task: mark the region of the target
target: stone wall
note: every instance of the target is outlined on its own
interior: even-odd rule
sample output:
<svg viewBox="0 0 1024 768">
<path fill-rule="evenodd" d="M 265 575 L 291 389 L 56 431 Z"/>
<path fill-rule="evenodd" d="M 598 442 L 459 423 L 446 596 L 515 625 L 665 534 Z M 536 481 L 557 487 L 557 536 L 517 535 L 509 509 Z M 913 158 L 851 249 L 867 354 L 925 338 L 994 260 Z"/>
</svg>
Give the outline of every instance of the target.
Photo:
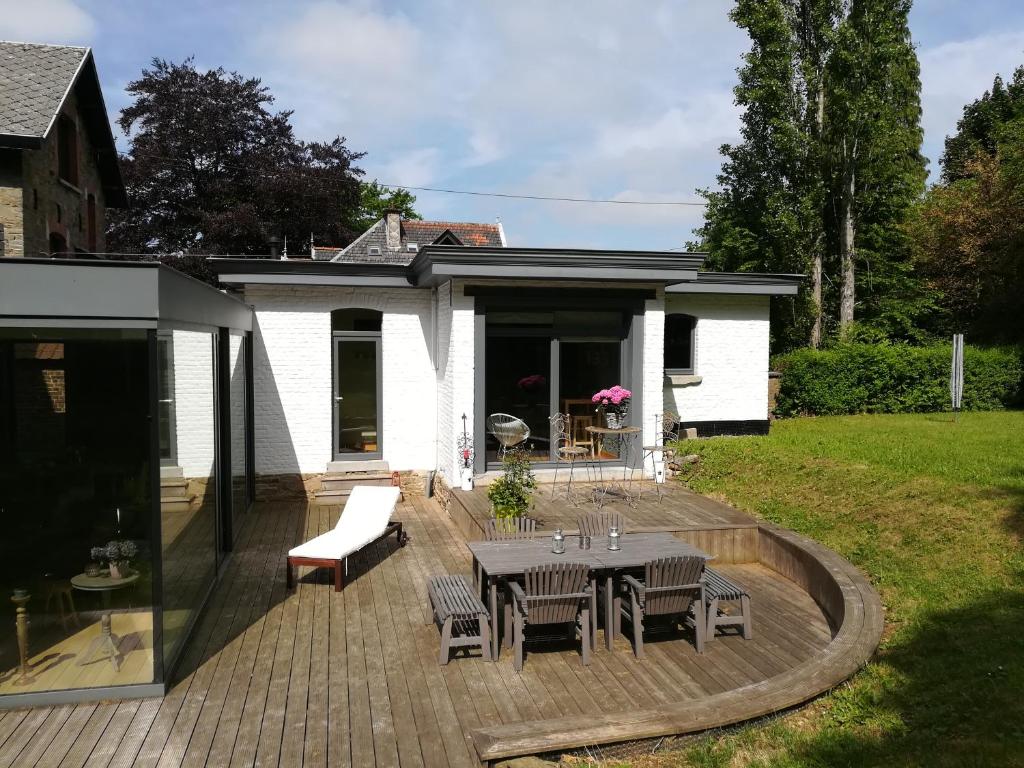
<svg viewBox="0 0 1024 768">
<path fill-rule="evenodd" d="M 56 122 L 40 150 L 4 150 L 0 156 L 0 221 L 5 227 L 5 256 L 37 256 L 49 254 L 49 234 L 58 232 L 66 239 L 69 251 L 91 249 L 88 240 L 88 195 L 93 194 L 96 202 L 96 251 L 105 251 L 105 201 L 98 167 L 95 161 L 95 148 L 79 115 L 75 93 L 70 93 L 62 113 L 69 116 L 77 123 L 79 183 L 75 186 L 58 178 L 58 130 Z M 16 162 L 9 158 L 12 152 L 20 156 Z"/>
</svg>

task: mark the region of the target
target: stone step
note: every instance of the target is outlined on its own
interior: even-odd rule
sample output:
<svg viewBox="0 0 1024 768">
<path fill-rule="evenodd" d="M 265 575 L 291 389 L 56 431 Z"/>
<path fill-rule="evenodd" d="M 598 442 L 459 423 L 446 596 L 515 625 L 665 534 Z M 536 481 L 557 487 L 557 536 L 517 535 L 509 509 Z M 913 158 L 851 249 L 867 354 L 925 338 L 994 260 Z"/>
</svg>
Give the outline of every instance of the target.
<svg viewBox="0 0 1024 768">
<path fill-rule="evenodd" d="M 327 474 L 332 474 L 352 472 L 385 472 L 389 471 L 389 465 L 387 461 L 381 460 L 342 460 L 328 462 L 326 469 Z"/>
<path fill-rule="evenodd" d="M 340 489 L 326 489 L 318 491 L 314 494 L 312 502 L 315 505 L 343 505 L 347 500 L 351 493 L 351 488 L 344 488 Z"/>
<path fill-rule="evenodd" d="M 321 480 L 321 490 L 333 490 L 350 489 L 357 485 L 380 485 L 387 486 L 392 484 L 391 474 L 382 472 L 372 473 L 349 473 L 325 474 Z"/>
<path fill-rule="evenodd" d="M 161 495 L 161 511 L 167 513 L 178 513 L 187 512 L 191 505 L 191 499 L 187 497 L 168 497 Z"/>
</svg>

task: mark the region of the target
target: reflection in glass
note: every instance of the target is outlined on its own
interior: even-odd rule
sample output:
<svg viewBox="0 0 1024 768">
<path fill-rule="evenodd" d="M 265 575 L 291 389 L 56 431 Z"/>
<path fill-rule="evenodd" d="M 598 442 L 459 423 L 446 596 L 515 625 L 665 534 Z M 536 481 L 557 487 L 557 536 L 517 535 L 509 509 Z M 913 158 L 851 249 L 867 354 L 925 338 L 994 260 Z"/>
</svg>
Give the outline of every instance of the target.
<svg viewBox="0 0 1024 768">
<path fill-rule="evenodd" d="M 161 370 L 158 391 L 169 392 L 174 400 L 173 420 L 160 426 L 173 434 L 160 435 L 160 445 L 172 444 L 176 447 L 174 464 L 161 468 L 161 521 L 163 564 L 163 641 L 166 664 L 170 664 L 215 577 L 217 552 L 216 545 L 217 490 L 215 479 L 215 336 L 210 333 L 174 329 L 167 336 L 169 369 Z"/>
<path fill-rule="evenodd" d="M 485 368 L 486 414 L 505 413 L 525 421 L 532 434 L 527 442 L 531 459 L 538 461 L 547 461 L 549 457 L 550 412 L 550 372 L 551 342 L 548 337 L 506 337 L 496 336 L 487 339 Z M 498 445 L 492 436 L 487 435 L 487 457 L 489 461 L 497 460 Z"/>
<path fill-rule="evenodd" d="M 593 456 L 606 460 L 619 458 L 620 447 L 616 438 L 601 438 L 587 431 L 587 426 L 604 426 L 590 397 L 596 392 L 620 383 L 620 341 L 563 341 L 559 347 L 559 380 L 561 412 L 570 414 L 570 444 L 586 446 Z"/>
<path fill-rule="evenodd" d="M 150 435 L 148 342 L 145 331 L 80 331 L 49 329 L 0 329 L 0 559 L 0 696 L 61 689 L 152 683 L 154 678 L 151 525 L 152 501 Z M 18 620 L 16 605 L 25 612 Z"/>
<path fill-rule="evenodd" d="M 230 449 L 233 532 L 237 534 L 241 517 L 246 511 L 248 507 L 246 476 L 246 375 L 247 371 L 246 358 L 246 349 L 243 336 L 233 334 L 229 337 L 229 358 L 230 378 L 229 399 L 230 421 Z"/>
<path fill-rule="evenodd" d="M 364 338 L 335 338 L 335 410 L 337 421 L 337 432 L 336 441 L 338 454 L 379 452 L 377 379 L 380 338 Z"/>
</svg>

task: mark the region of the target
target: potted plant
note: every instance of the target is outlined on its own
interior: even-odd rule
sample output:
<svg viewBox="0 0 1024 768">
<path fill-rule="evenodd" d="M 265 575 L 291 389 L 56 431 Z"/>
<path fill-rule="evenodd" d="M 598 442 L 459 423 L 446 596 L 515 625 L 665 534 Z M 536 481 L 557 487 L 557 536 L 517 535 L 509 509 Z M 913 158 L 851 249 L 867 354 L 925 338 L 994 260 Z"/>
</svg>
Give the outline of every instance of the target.
<svg viewBox="0 0 1024 768">
<path fill-rule="evenodd" d="M 93 560 L 108 563 L 110 578 L 124 578 L 130 574 L 130 562 L 138 553 L 138 546 L 131 540 L 112 540 L 104 546 L 92 548 L 91 553 Z"/>
<path fill-rule="evenodd" d="M 503 458 L 503 475 L 493 481 L 488 488 L 488 495 L 495 517 L 503 518 L 524 516 L 530 509 L 532 492 L 536 485 L 536 479 L 531 470 L 527 453 L 521 449 L 516 448 L 507 450 Z"/>
<path fill-rule="evenodd" d="M 598 391 L 592 397 L 592 401 L 603 414 L 606 427 L 610 429 L 618 429 L 626 426 L 626 420 L 628 415 L 632 394 L 630 390 L 624 388 L 618 385 Z"/>
</svg>

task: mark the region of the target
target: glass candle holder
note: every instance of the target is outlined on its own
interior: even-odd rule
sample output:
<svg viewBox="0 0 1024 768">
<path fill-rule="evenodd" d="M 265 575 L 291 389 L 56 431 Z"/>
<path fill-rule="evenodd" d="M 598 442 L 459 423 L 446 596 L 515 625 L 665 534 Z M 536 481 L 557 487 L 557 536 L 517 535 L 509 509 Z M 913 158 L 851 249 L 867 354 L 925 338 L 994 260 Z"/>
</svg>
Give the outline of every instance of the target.
<svg viewBox="0 0 1024 768">
<path fill-rule="evenodd" d="M 620 533 L 617 526 L 612 526 L 609 528 L 608 539 L 608 550 L 613 551 L 618 551 L 620 548 Z"/>
<path fill-rule="evenodd" d="M 556 529 L 552 538 L 552 552 L 556 554 L 561 554 L 565 552 L 565 540 L 561 529 Z"/>
</svg>

